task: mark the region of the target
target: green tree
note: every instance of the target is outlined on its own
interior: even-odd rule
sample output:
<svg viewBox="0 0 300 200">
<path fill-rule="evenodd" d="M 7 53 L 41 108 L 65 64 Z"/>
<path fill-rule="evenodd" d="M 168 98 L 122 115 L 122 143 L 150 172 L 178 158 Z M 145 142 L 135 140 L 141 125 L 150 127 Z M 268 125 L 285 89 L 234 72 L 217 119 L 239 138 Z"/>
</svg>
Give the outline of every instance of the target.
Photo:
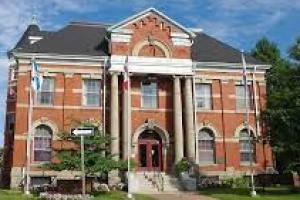
<svg viewBox="0 0 300 200">
<path fill-rule="evenodd" d="M 278 166 L 280 170 L 295 170 L 299 172 L 300 146 L 300 128 L 299 124 L 300 118 L 300 69 L 292 67 L 292 63 L 281 58 L 279 48 L 278 50 L 277 45 L 264 38 L 258 42 L 255 48 L 252 52 L 252 55 L 258 59 L 271 65 L 270 69 L 267 73 L 267 109 L 262 113 L 261 118 L 265 125 L 267 134 L 271 139 L 271 144 L 277 160 Z"/>
<path fill-rule="evenodd" d="M 117 161 L 113 159 L 113 155 L 109 154 L 107 147 L 112 139 L 107 136 L 104 136 L 96 127 L 94 133 L 94 134 L 90 136 L 84 136 L 85 160 L 85 171 L 87 175 L 100 176 L 107 173 L 112 170 L 117 169 L 122 169 L 126 168 L 126 163 L 123 161 Z M 49 169 L 57 171 L 67 170 L 74 171 L 81 171 L 81 160 L 80 141 L 80 137 L 76 136 L 73 136 L 68 133 L 62 133 L 62 138 L 68 145 L 62 149 L 55 149 L 56 154 L 55 155 L 52 162 L 40 166 L 45 169 Z M 87 123 L 82 123 L 78 126 L 91 127 L 95 125 Z"/>
<path fill-rule="evenodd" d="M 271 64 L 278 62 L 281 58 L 280 50 L 278 48 L 276 44 L 270 41 L 266 38 L 263 38 L 257 42 L 254 49 L 251 52 L 252 56 L 263 62 Z"/>
<path fill-rule="evenodd" d="M 293 59 L 299 62 L 300 62 L 300 37 L 298 37 L 295 42 L 295 44 L 290 47 L 289 52 L 289 56 Z"/>
<path fill-rule="evenodd" d="M 3 154 L 4 150 L 3 152 L 3 147 L 0 147 L 0 170 L 3 166 L 3 157 L 4 155 Z"/>
</svg>

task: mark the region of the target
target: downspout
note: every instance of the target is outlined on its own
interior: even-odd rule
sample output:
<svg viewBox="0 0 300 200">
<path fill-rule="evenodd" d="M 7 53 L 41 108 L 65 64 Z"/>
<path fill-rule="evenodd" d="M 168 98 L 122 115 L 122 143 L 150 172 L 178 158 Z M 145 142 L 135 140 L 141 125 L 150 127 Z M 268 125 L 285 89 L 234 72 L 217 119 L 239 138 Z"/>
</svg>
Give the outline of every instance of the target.
<svg viewBox="0 0 300 200">
<path fill-rule="evenodd" d="M 220 96 L 221 104 L 221 108 L 222 126 L 223 143 L 224 155 L 224 171 L 227 171 L 227 155 L 226 142 L 225 137 L 226 137 L 225 133 L 226 133 L 225 129 L 225 125 L 224 110 L 223 93 L 223 89 L 222 80 L 220 78 L 220 88 L 221 98 Z"/>
</svg>

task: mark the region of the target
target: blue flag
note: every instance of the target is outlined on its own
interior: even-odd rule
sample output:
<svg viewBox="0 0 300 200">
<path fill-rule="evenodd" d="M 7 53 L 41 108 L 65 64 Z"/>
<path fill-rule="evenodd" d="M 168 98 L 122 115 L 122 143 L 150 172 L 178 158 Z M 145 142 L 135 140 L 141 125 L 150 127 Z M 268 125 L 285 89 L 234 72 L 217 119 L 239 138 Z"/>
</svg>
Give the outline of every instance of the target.
<svg viewBox="0 0 300 200">
<path fill-rule="evenodd" d="M 32 59 L 31 66 L 31 87 L 36 91 L 40 91 L 42 87 L 42 85 L 43 79 L 41 75 L 40 76 L 41 72 L 40 73 L 39 68 L 38 64 L 34 61 L 36 60 Z"/>
</svg>

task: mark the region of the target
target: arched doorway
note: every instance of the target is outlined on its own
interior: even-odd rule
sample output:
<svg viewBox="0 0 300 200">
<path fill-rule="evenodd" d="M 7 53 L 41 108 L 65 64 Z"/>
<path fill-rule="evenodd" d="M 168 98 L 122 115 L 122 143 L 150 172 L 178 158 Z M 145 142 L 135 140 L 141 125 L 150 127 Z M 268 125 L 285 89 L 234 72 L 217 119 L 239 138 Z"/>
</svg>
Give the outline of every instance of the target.
<svg viewBox="0 0 300 200">
<path fill-rule="evenodd" d="M 154 130 L 149 130 L 146 129 L 139 135 L 138 140 L 138 152 L 139 170 L 142 171 L 160 171 L 163 169 L 162 148 L 162 140 L 159 134 Z"/>
</svg>

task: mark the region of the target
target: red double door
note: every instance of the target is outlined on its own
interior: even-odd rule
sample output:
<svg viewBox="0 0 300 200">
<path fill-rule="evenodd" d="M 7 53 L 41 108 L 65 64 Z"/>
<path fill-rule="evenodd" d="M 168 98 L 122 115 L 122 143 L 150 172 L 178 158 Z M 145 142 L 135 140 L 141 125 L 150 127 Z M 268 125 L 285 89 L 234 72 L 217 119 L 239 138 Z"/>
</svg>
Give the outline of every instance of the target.
<svg viewBox="0 0 300 200">
<path fill-rule="evenodd" d="M 149 139 L 140 139 L 138 143 L 139 166 L 139 170 L 142 171 L 160 171 L 163 169 L 162 160 L 162 146 L 161 141 L 157 140 Z"/>
</svg>

